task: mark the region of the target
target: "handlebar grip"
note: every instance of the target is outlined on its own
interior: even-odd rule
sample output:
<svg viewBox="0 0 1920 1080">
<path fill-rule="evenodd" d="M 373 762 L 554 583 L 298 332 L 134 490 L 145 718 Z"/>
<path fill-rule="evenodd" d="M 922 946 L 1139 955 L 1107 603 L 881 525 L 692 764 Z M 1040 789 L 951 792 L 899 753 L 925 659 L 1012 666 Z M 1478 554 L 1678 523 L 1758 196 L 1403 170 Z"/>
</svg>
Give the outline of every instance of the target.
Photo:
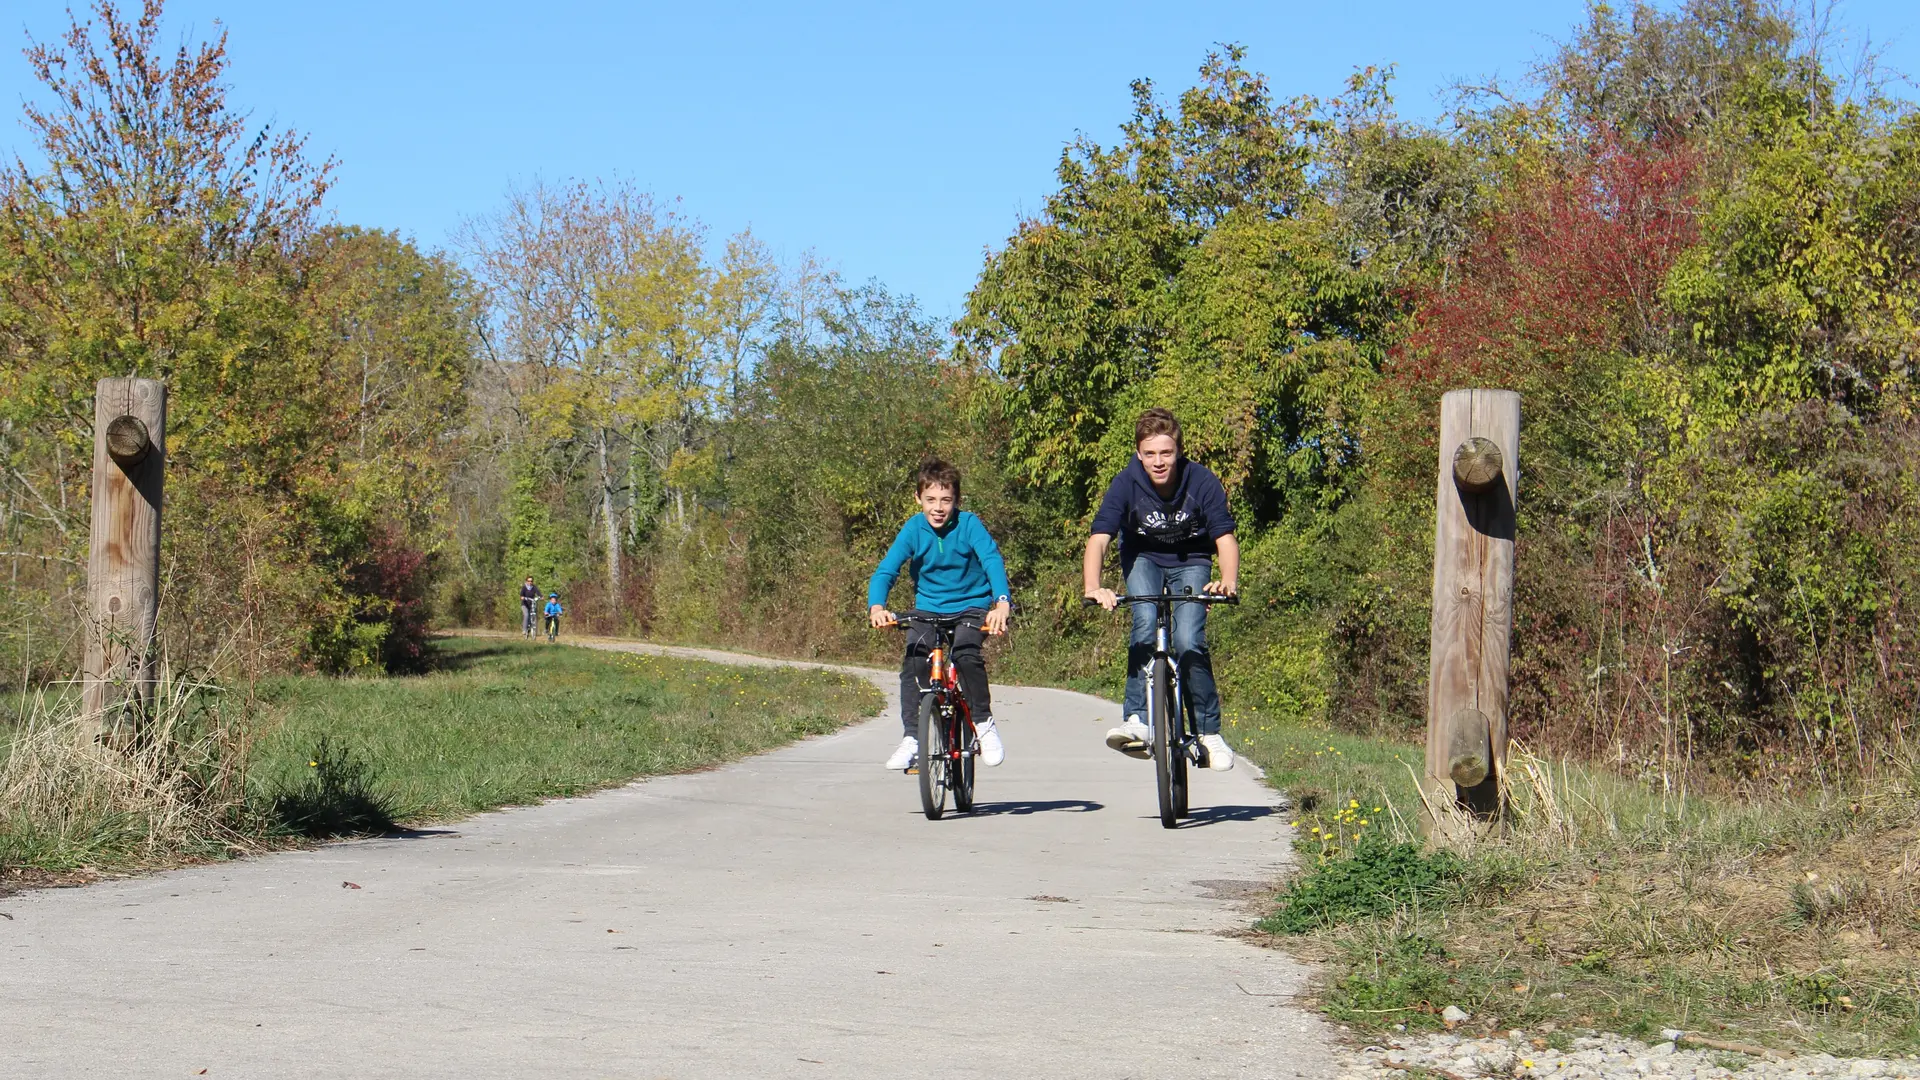
<svg viewBox="0 0 1920 1080">
<path fill-rule="evenodd" d="M 1083 608 L 1091 608 L 1100 606 L 1099 601 L 1092 597 L 1082 596 L 1082 604 Z"/>
</svg>

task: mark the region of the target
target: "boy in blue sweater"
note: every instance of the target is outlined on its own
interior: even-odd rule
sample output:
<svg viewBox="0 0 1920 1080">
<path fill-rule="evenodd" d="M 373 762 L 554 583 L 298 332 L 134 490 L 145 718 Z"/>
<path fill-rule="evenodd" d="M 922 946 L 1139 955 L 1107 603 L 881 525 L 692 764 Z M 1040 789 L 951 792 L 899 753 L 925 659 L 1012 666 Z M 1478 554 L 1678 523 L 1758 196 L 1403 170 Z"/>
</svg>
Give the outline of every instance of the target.
<svg viewBox="0 0 1920 1080">
<path fill-rule="evenodd" d="M 893 625 L 897 618 L 886 607 L 887 596 L 904 566 L 915 584 L 915 611 L 944 615 L 964 613 L 970 617 L 955 631 L 953 659 L 977 729 L 982 761 L 992 767 L 1004 761 L 1004 748 L 992 718 L 988 679 L 982 648 L 985 636 L 1004 633 L 1010 613 L 1010 591 L 1001 553 L 977 515 L 957 510 L 961 474 L 951 465 L 934 458 L 922 464 L 916 477 L 917 497 L 923 512 L 906 522 L 869 582 L 870 625 L 879 628 Z M 930 673 L 929 655 L 936 639 L 932 628 L 915 625 L 909 631 L 901 675 L 901 704 L 904 738 L 884 767 L 894 770 L 908 769 L 918 754 L 916 723 L 920 691 Z"/>
</svg>

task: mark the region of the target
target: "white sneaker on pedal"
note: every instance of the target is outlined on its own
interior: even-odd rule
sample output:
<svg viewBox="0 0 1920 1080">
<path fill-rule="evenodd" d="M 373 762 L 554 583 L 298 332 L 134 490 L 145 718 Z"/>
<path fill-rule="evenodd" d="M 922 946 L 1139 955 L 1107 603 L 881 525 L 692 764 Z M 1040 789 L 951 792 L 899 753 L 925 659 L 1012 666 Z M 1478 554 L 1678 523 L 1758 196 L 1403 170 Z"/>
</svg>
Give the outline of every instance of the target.
<svg viewBox="0 0 1920 1080">
<path fill-rule="evenodd" d="M 1005 755 L 1004 747 L 993 720 L 989 719 L 983 724 L 977 726 L 976 730 L 981 759 L 988 766 L 998 766 L 1004 761 Z"/>
<path fill-rule="evenodd" d="M 1130 716 L 1118 727 L 1109 730 L 1105 739 L 1107 746 L 1130 756 L 1143 759 L 1151 757 L 1152 729 L 1136 714 Z"/>
<path fill-rule="evenodd" d="M 1228 771 L 1234 767 L 1235 757 L 1222 736 L 1217 734 L 1201 735 L 1199 742 L 1206 752 L 1209 769 L 1216 771 Z"/>
<path fill-rule="evenodd" d="M 912 766 L 916 759 L 919 747 L 917 736 L 905 736 L 892 755 L 885 763 L 885 768 L 889 770 L 904 770 Z"/>
</svg>

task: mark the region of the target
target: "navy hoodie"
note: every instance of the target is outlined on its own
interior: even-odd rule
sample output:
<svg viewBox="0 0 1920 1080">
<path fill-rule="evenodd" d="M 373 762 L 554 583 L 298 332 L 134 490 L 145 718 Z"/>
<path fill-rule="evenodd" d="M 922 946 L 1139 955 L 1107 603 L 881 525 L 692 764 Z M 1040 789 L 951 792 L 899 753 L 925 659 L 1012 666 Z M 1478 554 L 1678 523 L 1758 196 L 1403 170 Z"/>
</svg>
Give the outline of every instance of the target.
<svg viewBox="0 0 1920 1080">
<path fill-rule="evenodd" d="M 1175 462 L 1175 488 L 1170 499 L 1161 499 L 1137 455 L 1109 486 L 1091 523 L 1090 534 L 1119 535 L 1123 573 L 1130 572 L 1135 559 L 1143 555 L 1162 567 L 1172 568 L 1195 561 L 1210 562 L 1219 537 L 1235 532 L 1236 524 L 1228 505 L 1223 485 L 1208 468 L 1182 457 Z"/>
</svg>

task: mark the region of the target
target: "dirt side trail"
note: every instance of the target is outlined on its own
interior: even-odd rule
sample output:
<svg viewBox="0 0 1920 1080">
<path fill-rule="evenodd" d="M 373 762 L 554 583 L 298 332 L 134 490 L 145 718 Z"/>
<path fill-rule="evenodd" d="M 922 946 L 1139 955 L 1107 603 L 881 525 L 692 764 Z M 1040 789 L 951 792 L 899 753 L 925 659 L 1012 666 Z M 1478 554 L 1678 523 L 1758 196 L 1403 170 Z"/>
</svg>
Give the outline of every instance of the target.
<svg viewBox="0 0 1920 1080">
<path fill-rule="evenodd" d="M 1291 857 L 1274 796 L 1247 768 L 1195 777 L 1196 820 L 1175 832 L 1158 826 L 1149 764 L 1115 755 L 1101 744 L 1114 707 L 1067 691 L 995 688 L 1008 762 L 979 772 L 979 814 L 925 821 L 912 779 L 879 767 L 898 737 L 897 713 L 712 771 L 643 781 L 592 796 L 487 814 L 404 838 L 354 842 L 71 890 L 37 891 L 0 901 L 0 1072 L 25 1076 L 766 1078 L 1318 1078 L 1334 1076 L 1331 1028 L 1292 1003 L 1306 972 L 1286 955 L 1226 936 L 1249 923 L 1241 897 Z M 722 653 L 604 642 L 593 646 L 767 664 Z M 861 670 L 891 696 L 895 675 Z"/>
</svg>

